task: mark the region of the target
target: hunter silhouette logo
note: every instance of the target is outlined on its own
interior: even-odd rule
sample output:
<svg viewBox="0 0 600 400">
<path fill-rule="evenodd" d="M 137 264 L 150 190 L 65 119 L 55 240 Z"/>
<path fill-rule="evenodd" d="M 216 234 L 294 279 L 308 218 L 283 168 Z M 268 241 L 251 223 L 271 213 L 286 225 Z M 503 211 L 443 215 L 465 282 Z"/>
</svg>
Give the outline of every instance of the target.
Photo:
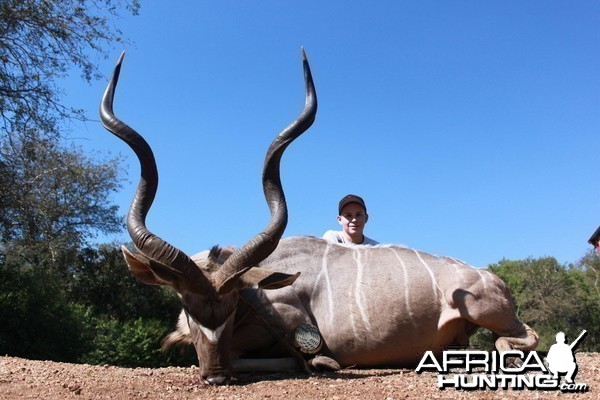
<svg viewBox="0 0 600 400">
<path fill-rule="evenodd" d="M 556 336 L 556 344 L 551 346 L 547 356 L 548 369 L 552 372 L 554 378 L 559 380 L 559 373 L 566 373 L 566 379 L 567 383 L 572 384 L 574 383 L 574 377 L 577 371 L 577 366 L 573 351 L 583 337 L 587 334 L 587 330 L 583 330 L 576 340 L 569 345 L 565 343 L 566 340 L 564 332 L 559 332 Z"/>
<path fill-rule="evenodd" d="M 432 351 L 427 351 L 416 368 L 417 373 L 429 370 L 438 371 L 438 388 L 443 389 L 450 387 L 467 390 L 506 389 L 527 390 L 559 390 L 563 392 L 584 392 L 588 390 L 587 383 L 574 383 L 574 378 L 577 372 L 577 364 L 574 354 L 574 350 L 588 332 L 584 329 L 580 334 L 571 344 L 567 344 L 565 334 L 560 331 L 556 336 L 556 344 L 552 345 L 544 362 L 541 356 L 535 351 L 531 351 L 526 354 L 518 349 L 504 352 L 492 352 L 472 350 L 450 350 L 444 351 L 441 357 L 437 358 Z M 561 384 L 561 376 L 566 375 L 565 382 Z M 456 373 L 452 374 L 452 369 L 457 369 Z"/>
</svg>

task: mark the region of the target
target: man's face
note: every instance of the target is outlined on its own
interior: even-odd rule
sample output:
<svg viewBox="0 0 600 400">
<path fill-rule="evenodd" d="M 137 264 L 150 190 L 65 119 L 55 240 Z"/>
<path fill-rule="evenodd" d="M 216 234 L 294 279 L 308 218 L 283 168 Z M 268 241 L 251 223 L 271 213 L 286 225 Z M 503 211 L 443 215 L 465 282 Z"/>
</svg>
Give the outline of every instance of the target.
<svg viewBox="0 0 600 400">
<path fill-rule="evenodd" d="M 341 214 L 337 218 L 344 231 L 350 236 L 362 239 L 363 232 L 365 224 L 368 220 L 368 216 L 362 206 L 356 203 L 349 203 L 343 207 Z"/>
</svg>

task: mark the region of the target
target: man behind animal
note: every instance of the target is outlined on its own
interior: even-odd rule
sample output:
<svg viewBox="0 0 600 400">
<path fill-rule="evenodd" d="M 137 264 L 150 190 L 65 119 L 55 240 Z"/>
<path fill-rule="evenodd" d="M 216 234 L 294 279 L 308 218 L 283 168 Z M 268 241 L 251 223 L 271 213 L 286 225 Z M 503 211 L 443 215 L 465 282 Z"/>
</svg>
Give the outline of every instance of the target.
<svg viewBox="0 0 600 400">
<path fill-rule="evenodd" d="M 324 239 L 334 243 L 341 243 L 355 245 L 376 245 L 380 243 L 364 235 L 364 229 L 369 217 L 364 200 L 357 195 L 349 194 L 340 200 L 338 207 L 338 211 L 337 222 L 342 226 L 342 231 L 337 231 L 329 230 L 323 236 Z"/>
</svg>

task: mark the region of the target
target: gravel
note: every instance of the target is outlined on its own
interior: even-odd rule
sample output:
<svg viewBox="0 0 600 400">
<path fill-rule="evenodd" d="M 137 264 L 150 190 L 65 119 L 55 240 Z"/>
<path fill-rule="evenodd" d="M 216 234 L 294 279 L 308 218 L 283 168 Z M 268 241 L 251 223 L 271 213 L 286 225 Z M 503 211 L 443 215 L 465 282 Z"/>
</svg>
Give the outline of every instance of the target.
<svg viewBox="0 0 600 400">
<path fill-rule="evenodd" d="M 241 374 L 229 385 L 217 387 L 203 385 L 198 378 L 199 371 L 197 367 L 182 368 L 176 367 L 151 369 L 147 368 L 123 368 L 111 366 L 98 366 L 29 360 L 11 357 L 0 357 L 0 399 L 109 399 L 113 400 L 130 399 L 322 399 L 340 400 L 345 399 L 487 399 L 600 399 L 600 353 L 576 353 L 579 370 L 575 382 L 587 383 L 588 391 L 584 393 L 562 393 L 558 391 L 511 390 L 483 391 L 471 391 L 450 389 L 440 390 L 437 386 L 437 373 L 427 372 L 420 374 L 408 369 L 372 369 L 368 370 L 348 369 L 336 372 L 305 374 L 297 373 Z"/>
</svg>

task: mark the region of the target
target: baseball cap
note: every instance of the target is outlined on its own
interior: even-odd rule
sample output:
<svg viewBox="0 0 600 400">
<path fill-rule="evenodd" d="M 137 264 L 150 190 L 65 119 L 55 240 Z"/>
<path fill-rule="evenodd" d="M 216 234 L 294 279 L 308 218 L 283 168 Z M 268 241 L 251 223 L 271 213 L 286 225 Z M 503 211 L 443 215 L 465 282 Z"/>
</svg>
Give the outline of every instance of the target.
<svg viewBox="0 0 600 400">
<path fill-rule="evenodd" d="M 366 206 L 364 200 L 360 197 L 356 195 L 350 194 L 342 198 L 339 203 L 338 210 L 338 215 L 341 215 L 342 209 L 348 204 L 352 203 L 356 203 L 360 205 L 364 208 L 366 213 Z"/>
</svg>

